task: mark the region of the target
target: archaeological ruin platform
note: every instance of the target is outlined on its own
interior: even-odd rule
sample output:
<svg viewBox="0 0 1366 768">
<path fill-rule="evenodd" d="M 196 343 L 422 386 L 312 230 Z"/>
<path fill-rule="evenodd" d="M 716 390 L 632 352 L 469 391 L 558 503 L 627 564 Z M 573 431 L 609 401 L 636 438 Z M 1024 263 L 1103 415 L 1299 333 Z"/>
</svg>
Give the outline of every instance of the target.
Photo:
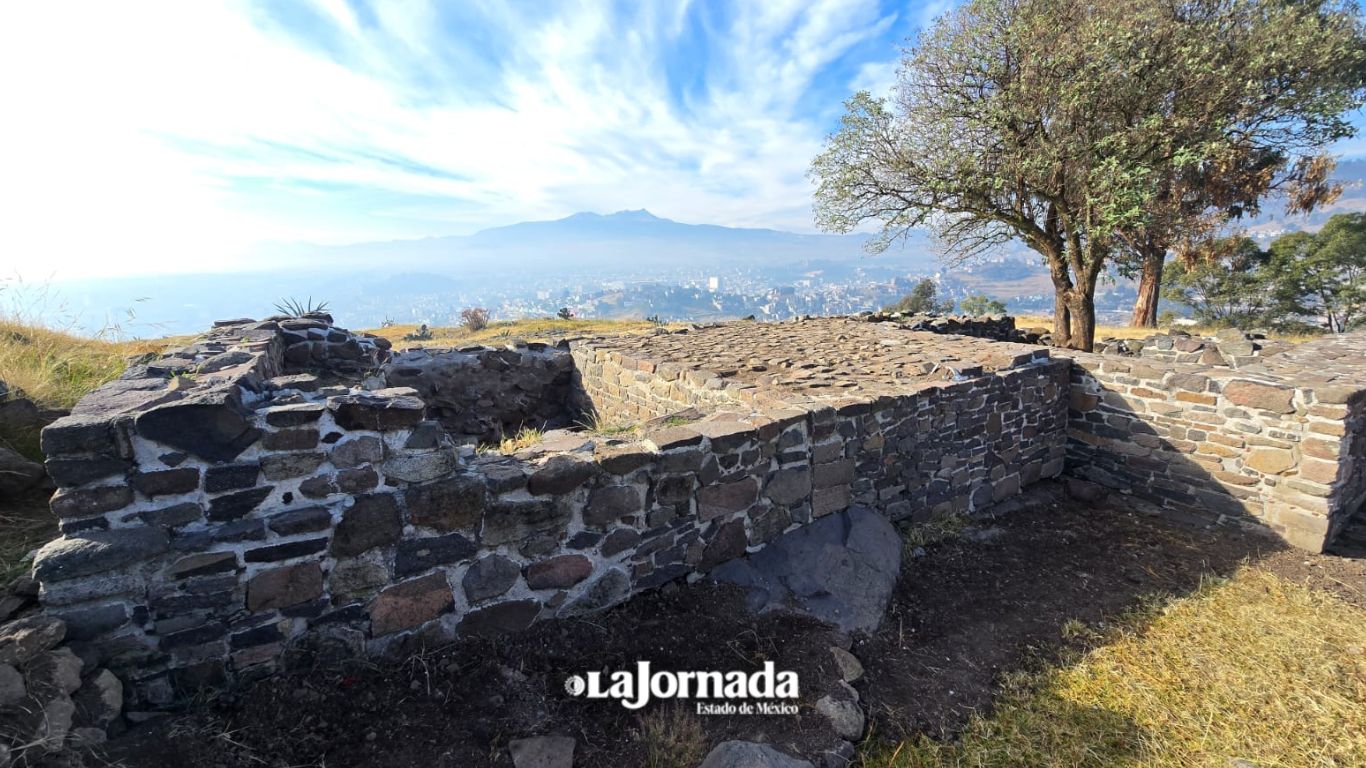
<svg viewBox="0 0 1366 768">
<path fill-rule="evenodd" d="M 358 655 L 398 652 L 461 635 L 516 632 L 537 621 L 590 614 L 677 579 L 696 578 L 814 520 L 857 505 L 899 522 L 982 512 L 1043 478 L 1069 472 L 1207 523 L 1263 528 L 1307 549 L 1321 549 L 1366 498 L 1366 335 L 1327 340 L 1232 370 L 1166 360 L 1083 354 L 847 317 L 777 323 L 738 322 L 642 335 L 491 347 L 395 350 L 383 339 L 338 328 L 325 316 L 228 321 L 189 345 L 137 366 L 88 397 L 42 435 L 62 536 L 40 552 L 33 565 L 46 615 L 65 621 L 69 643 L 126 681 L 130 707 L 164 707 L 198 689 L 269 673 L 295 647 Z M 510 440 L 525 428 L 544 430 L 538 439 Z"/>
</svg>

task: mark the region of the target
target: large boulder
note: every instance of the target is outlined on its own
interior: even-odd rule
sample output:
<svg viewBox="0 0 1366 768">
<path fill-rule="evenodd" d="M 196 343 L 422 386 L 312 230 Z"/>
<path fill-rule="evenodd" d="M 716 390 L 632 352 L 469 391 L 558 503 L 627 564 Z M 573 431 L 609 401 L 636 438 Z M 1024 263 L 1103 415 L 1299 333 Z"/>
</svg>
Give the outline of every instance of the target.
<svg viewBox="0 0 1366 768">
<path fill-rule="evenodd" d="M 29 460 L 0 443 L 0 499 L 14 498 L 33 488 L 41 481 L 45 474 L 43 465 Z"/>
<path fill-rule="evenodd" d="M 866 508 L 854 507 L 779 536 L 757 553 L 725 563 L 710 572 L 715 581 L 736 584 L 746 590 L 748 607 L 753 611 L 790 610 L 808 614 L 848 631 L 874 632 L 880 622 L 900 572 L 901 538 L 888 520 Z"/>
</svg>

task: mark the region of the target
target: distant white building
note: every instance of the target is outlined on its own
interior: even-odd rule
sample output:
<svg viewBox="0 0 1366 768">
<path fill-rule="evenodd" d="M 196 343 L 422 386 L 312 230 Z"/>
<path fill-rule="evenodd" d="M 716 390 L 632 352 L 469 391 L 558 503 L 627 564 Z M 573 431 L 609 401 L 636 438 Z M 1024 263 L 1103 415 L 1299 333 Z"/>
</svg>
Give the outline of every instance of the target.
<svg viewBox="0 0 1366 768">
<path fill-rule="evenodd" d="M 720 276 L 710 276 L 707 282 L 708 290 L 714 293 L 720 291 L 722 283 Z"/>
</svg>

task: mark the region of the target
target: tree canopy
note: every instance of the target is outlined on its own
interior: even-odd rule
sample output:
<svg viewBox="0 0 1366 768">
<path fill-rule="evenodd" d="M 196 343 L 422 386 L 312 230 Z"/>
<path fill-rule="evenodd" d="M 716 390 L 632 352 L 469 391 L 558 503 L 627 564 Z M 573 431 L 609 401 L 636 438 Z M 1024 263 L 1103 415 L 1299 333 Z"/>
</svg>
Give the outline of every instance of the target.
<svg viewBox="0 0 1366 768">
<path fill-rule="evenodd" d="M 1291 193 L 1323 181 L 1306 165 L 1291 162 L 1301 147 L 1307 153 L 1353 131 L 1343 114 L 1362 102 L 1366 49 L 1353 3 L 1283 0 L 1198 0 L 1176 4 L 1161 0 L 974 0 L 939 18 L 905 54 L 892 101 L 858 93 L 848 102 L 841 126 L 812 164 L 818 226 L 844 232 L 869 219 L 883 224 L 873 247 L 882 248 L 918 227 L 933 230 L 952 259 L 973 258 L 1011 239 L 1020 239 L 1045 259 L 1055 288 L 1054 335 L 1061 344 L 1089 349 L 1094 339 L 1094 293 L 1108 263 L 1125 258 L 1136 235 L 1161 227 L 1172 209 L 1173 179 L 1221 179 L 1265 190 L 1281 178 Z M 1202 213 L 1240 197 L 1217 195 L 1196 183 L 1190 206 Z"/>
</svg>

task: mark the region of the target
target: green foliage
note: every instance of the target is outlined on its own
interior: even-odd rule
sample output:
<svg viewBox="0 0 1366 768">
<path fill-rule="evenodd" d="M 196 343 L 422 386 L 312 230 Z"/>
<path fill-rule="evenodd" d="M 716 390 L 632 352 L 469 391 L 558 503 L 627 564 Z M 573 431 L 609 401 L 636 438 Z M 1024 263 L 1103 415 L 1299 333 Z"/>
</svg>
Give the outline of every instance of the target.
<svg viewBox="0 0 1366 768">
<path fill-rule="evenodd" d="M 1004 314 L 1007 306 L 1002 302 L 981 294 L 965 297 L 960 303 L 960 309 L 965 315 L 978 316 L 997 314 Z"/>
<path fill-rule="evenodd" d="M 1274 277 L 1276 290 L 1281 297 L 1293 297 L 1301 314 L 1317 318 L 1328 331 L 1339 333 L 1366 324 L 1366 213 L 1334 214 L 1316 234 L 1296 233 L 1279 238 L 1271 244 L 1268 270 Z"/>
<path fill-rule="evenodd" d="M 942 302 L 936 299 L 937 287 L 933 280 L 926 278 L 918 282 L 909 294 L 905 295 L 897 302 L 884 308 L 884 312 L 898 312 L 912 314 L 936 314 L 952 312 L 953 303 L 950 299 Z"/>
<path fill-rule="evenodd" d="M 1265 251 L 1249 238 L 1229 238 L 1213 241 L 1199 257 L 1177 262 L 1165 272 L 1163 296 L 1190 307 L 1199 321 L 1214 326 L 1264 326 L 1288 328 L 1303 324 L 1306 318 L 1333 332 L 1343 332 L 1366 322 L 1366 214 L 1335 214 L 1318 233 L 1297 232 L 1281 236 Z"/>
<path fill-rule="evenodd" d="M 871 247 L 883 248 L 917 228 L 932 229 L 954 259 L 972 258 L 1016 238 L 1038 251 L 1050 268 L 1059 307 L 1055 334 L 1063 343 L 1088 348 L 1094 333 L 1094 291 L 1107 263 L 1125 255 L 1128 242 L 1156 227 L 1169 228 L 1211 208 L 1257 198 L 1289 164 L 1354 131 L 1343 114 L 1361 104 L 1366 84 L 1366 50 L 1354 6 L 1342 2 L 1130 0 L 1100 3 L 1083 0 L 972 0 L 935 21 L 904 58 L 893 103 L 860 92 L 849 101 L 840 127 L 813 162 L 816 222 L 825 230 L 848 231 L 870 219 L 883 225 Z M 1206 194 L 1199 180 L 1212 176 L 1243 193 L 1222 197 Z M 1306 184 L 1322 175 L 1304 173 Z"/>
<path fill-rule="evenodd" d="M 282 299 L 273 306 L 279 313 L 293 317 L 301 317 L 308 314 L 319 313 L 326 313 L 329 305 L 324 301 L 320 301 L 315 304 L 311 296 L 302 301 L 292 297 Z"/>
</svg>

